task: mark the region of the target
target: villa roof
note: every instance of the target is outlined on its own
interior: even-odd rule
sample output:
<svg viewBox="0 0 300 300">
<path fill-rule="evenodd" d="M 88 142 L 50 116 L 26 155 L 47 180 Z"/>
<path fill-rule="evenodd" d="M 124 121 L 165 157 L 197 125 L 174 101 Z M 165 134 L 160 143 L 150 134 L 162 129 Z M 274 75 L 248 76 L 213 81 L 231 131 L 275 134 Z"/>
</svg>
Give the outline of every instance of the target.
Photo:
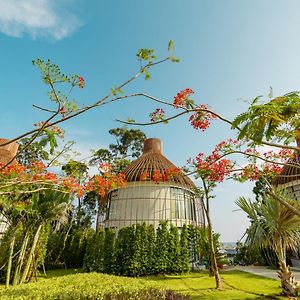
<svg viewBox="0 0 300 300">
<path fill-rule="evenodd" d="M 0 138 L 0 163 L 6 164 L 16 155 L 19 145 L 15 142 L 13 142 L 4 146 L 1 146 L 1 144 L 8 142 L 10 141 L 7 139 Z M 15 159 L 12 163 L 16 163 Z"/>
<path fill-rule="evenodd" d="M 276 186 L 286 184 L 292 182 L 296 180 L 300 180 L 300 152 L 298 152 L 296 156 L 287 163 L 289 164 L 284 166 L 281 174 L 276 177 L 273 181 L 273 184 Z"/>
<path fill-rule="evenodd" d="M 129 165 L 125 168 L 124 173 L 126 177 L 127 182 L 137 182 L 142 181 L 140 177 L 144 174 L 148 174 L 151 179 L 156 171 L 158 171 L 162 174 L 166 174 L 169 170 L 178 168 L 162 154 L 162 145 L 160 139 L 150 138 L 145 141 L 144 146 L 143 154 Z M 195 189 L 195 186 L 191 179 L 187 176 L 181 171 L 180 171 L 168 176 L 167 182 L 186 187 L 190 189 Z"/>
</svg>

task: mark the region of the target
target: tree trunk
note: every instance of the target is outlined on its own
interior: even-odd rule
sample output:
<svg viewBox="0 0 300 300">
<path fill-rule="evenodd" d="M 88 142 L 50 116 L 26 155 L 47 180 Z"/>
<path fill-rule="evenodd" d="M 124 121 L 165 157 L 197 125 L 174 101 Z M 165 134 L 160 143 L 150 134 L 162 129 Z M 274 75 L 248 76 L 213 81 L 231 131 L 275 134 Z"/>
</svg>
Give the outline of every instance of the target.
<svg viewBox="0 0 300 300">
<path fill-rule="evenodd" d="M 284 296 L 291 297 L 297 297 L 297 283 L 293 274 L 290 270 L 289 266 L 287 266 L 285 260 L 279 262 L 279 266 L 278 277 L 279 277 L 281 281 L 282 293 Z"/>
<path fill-rule="evenodd" d="M 29 235 L 26 233 L 24 238 L 23 241 L 20 252 L 18 259 L 14 276 L 13 281 L 13 285 L 15 285 L 19 284 L 20 279 L 20 275 L 24 261 L 25 254 L 26 252 L 27 246 L 29 239 Z"/>
<path fill-rule="evenodd" d="M 224 286 L 218 270 L 216 255 L 215 250 L 213 237 L 212 224 L 210 216 L 209 196 L 209 192 L 206 184 L 205 179 L 202 178 L 206 201 L 206 208 L 204 209 L 206 216 L 207 219 L 208 237 L 209 244 L 210 254 L 211 259 L 210 260 L 211 267 L 214 277 L 215 275 L 216 289 L 223 290 Z"/>
<path fill-rule="evenodd" d="M 42 224 L 40 224 L 35 234 L 33 242 L 25 267 L 21 278 L 20 283 L 21 284 L 25 281 L 28 275 L 29 271 L 32 261 L 35 250 L 39 239 L 41 228 L 42 230 Z"/>
<path fill-rule="evenodd" d="M 59 253 L 56 259 L 55 260 L 55 264 L 58 264 L 61 257 L 66 246 L 66 243 L 69 236 L 69 234 L 73 226 L 73 217 L 70 223 L 70 225 L 64 237 L 63 244 L 62 248 L 61 248 Z"/>
<path fill-rule="evenodd" d="M 216 287 L 217 289 L 221 290 L 224 288 L 222 280 L 219 273 L 216 256 L 214 244 L 213 235 L 210 216 L 208 213 L 207 218 L 208 226 L 208 237 L 210 250 L 211 262 L 211 266 L 214 277 L 215 275 Z"/>
<path fill-rule="evenodd" d="M 14 249 L 15 241 L 15 232 L 12 232 L 13 235 L 10 242 L 9 247 L 9 251 L 8 264 L 6 276 L 6 283 L 5 287 L 8 288 L 10 283 L 10 279 L 12 264 L 13 253 Z"/>
</svg>

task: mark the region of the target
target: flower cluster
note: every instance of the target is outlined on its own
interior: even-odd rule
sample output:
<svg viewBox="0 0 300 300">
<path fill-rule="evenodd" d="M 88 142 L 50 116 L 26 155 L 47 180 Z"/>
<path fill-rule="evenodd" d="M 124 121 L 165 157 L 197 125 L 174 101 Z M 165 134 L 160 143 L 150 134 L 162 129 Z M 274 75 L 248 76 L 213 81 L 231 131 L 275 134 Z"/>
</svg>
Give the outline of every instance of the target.
<svg viewBox="0 0 300 300">
<path fill-rule="evenodd" d="M 163 109 L 159 108 L 156 109 L 156 110 L 149 115 L 150 116 L 150 120 L 151 122 L 155 122 L 163 120 L 165 116 L 165 111 Z"/>
<path fill-rule="evenodd" d="M 119 187 L 125 186 L 126 182 L 126 178 L 124 174 L 121 173 L 116 175 L 110 173 L 106 173 L 103 175 L 96 175 L 91 178 L 91 179 L 85 186 L 87 191 L 95 191 L 100 197 L 104 198 L 109 190 L 115 189 Z"/>
<path fill-rule="evenodd" d="M 91 178 L 87 176 L 83 179 L 79 179 L 73 176 L 61 177 L 54 173 L 48 171 L 44 164 L 41 162 L 37 161 L 28 166 L 24 166 L 18 163 L 9 165 L 3 168 L 4 164 L 0 164 L 0 179 L 2 183 L 0 187 L 0 193 L 20 193 L 25 192 L 25 193 L 37 191 L 45 189 L 54 189 L 63 191 L 67 193 L 74 194 L 78 197 L 82 197 L 87 192 L 93 191 L 101 197 L 105 197 L 105 196 L 109 190 L 114 189 L 120 186 L 124 186 L 126 183 L 125 174 L 112 174 L 109 169 L 107 169 L 99 175 L 96 175 Z"/>
<path fill-rule="evenodd" d="M 196 157 L 194 161 L 198 175 L 199 175 L 210 181 L 216 182 L 220 182 L 224 181 L 225 177 L 230 175 L 233 169 L 234 165 L 233 161 L 224 158 L 220 158 L 221 156 L 218 152 L 214 150 L 211 154 L 205 157 L 203 153 L 199 153 Z"/>
<path fill-rule="evenodd" d="M 168 181 L 181 172 L 180 168 L 174 167 L 170 167 L 163 171 L 158 170 L 154 170 L 154 171 L 151 178 L 151 176 L 150 173 L 144 172 L 146 173 L 142 172 L 140 175 L 140 181 L 153 181 L 156 183 Z"/>
<path fill-rule="evenodd" d="M 62 117 L 63 118 L 64 118 L 67 112 L 65 108 L 66 107 L 61 107 L 59 111 L 59 112 Z"/>
<path fill-rule="evenodd" d="M 83 77 L 79 77 L 78 80 L 78 87 L 80 88 L 84 88 L 85 84 L 85 81 Z"/>
<path fill-rule="evenodd" d="M 192 89 L 188 88 L 187 88 L 177 93 L 178 94 L 174 97 L 173 106 L 176 108 L 183 107 L 187 107 L 190 101 L 189 100 L 189 96 L 195 92 Z"/>
<path fill-rule="evenodd" d="M 206 105 L 202 104 L 201 104 L 196 112 L 190 116 L 189 120 L 194 129 L 199 130 L 197 129 L 202 129 L 200 130 L 205 131 L 210 125 L 210 121 L 217 118 L 216 115 L 213 114 L 209 112 L 207 112 L 208 108 Z"/>
</svg>

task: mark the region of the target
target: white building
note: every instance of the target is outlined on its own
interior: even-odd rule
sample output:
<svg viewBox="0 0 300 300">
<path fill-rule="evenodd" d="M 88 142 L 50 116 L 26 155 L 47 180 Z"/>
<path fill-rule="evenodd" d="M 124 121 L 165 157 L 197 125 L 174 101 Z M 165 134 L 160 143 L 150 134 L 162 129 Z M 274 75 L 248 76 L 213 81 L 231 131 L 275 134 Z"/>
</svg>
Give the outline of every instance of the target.
<svg viewBox="0 0 300 300">
<path fill-rule="evenodd" d="M 144 222 L 148 224 L 153 224 L 156 228 L 161 220 L 167 220 L 171 223 L 179 228 L 186 224 L 191 224 L 200 226 L 204 226 L 204 214 L 201 202 L 195 195 L 195 185 L 189 178 L 180 171 L 174 172 L 178 168 L 163 155 L 161 141 L 154 138 L 145 140 L 143 155 L 126 167 L 124 171 L 127 182 L 126 186 L 110 191 L 108 195 L 107 211 L 101 225 L 107 228 L 114 228 L 118 229 L 130 225 Z M 154 180 L 155 176 L 163 176 L 157 182 Z"/>
</svg>

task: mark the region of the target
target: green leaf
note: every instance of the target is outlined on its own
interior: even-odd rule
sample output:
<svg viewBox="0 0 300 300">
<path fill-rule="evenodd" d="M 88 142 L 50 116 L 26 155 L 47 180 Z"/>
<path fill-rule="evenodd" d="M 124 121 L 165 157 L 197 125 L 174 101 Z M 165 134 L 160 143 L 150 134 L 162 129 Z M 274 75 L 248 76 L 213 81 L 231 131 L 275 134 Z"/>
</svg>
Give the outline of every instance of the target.
<svg viewBox="0 0 300 300">
<path fill-rule="evenodd" d="M 117 96 L 117 92 L 116 89 L 112 88 L 111 87 L 111 91 L 114 96 Z"/>
<path fill-rule="evenodd" d="M 147 71 L 145 71 L 145 80 L 150 80 L 151 78 L 151 76 L 149 72 Z"/>
<path fill-rule="evenodd" d="M 124 94 L 124 91 L 119 88 L 117 88 L 116 91 L 117 91 L 121 94 Z"/>
<path fill-rule="evenodd" d="M 180 61 L 180 59 L 174 56 L 169 56 L 169 60 L 172 62 L 179 63 Z"/>
<path fill-rule="evenodd" d="M 271 86 L 270 89 L 268 96 L 270 99 L 273 98 L 273 90 Z"/>
<path fill-rule="evenodd" d="M 170 40 L 168 44 L 168 51 L 173 51 L 174 49 L 174 44 L 173 40 Z"/>
<path fill-rule="evenodd" d="M 129 123 L 135 123 L 135 120 L 131 118 L 128 118 L 127 121 Z"/>
</svg>

